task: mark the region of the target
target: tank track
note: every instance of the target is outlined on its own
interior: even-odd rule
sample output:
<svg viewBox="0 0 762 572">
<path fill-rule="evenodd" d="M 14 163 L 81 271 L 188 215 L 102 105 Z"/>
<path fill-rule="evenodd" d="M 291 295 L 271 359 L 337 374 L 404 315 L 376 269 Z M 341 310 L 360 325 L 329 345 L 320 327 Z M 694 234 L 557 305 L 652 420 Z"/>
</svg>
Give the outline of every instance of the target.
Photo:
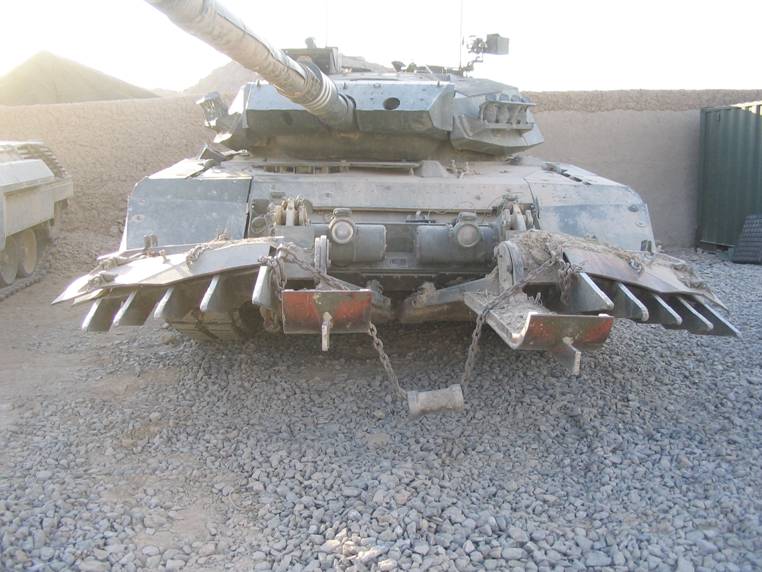
<svg viewBox="0 0 762 572">
<path fill-rule="evenodd" d="M 200 342 L 231 342 L 240 341 L 250 338 L 253 334 L 252 327 L 246 325 L 240 311 L 236 310 L 227 315 L 221 315 L 197 317 L 190 315 L 179 321 L 168 321 L 167 323 L 180 333 Z"/>
<path fill-rule="evenodd" d="M 0 303 L 18 292 L 42 281 L 48 271 L 48 263 L 47 256 L 38 264 L 38 267 L 31 275 L 24 278 L 18 278 L 9 286 L 0 288 Z"/>
</svg>

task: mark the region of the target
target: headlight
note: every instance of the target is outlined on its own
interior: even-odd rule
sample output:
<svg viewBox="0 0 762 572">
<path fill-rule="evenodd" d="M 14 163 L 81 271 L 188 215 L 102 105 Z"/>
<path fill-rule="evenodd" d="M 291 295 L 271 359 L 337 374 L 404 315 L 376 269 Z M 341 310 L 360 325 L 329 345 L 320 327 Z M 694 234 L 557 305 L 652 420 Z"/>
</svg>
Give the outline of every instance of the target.
<svg viewBox="0 0 762 572">
<path fill-rule="evenodd" d="M 461 222 L 456 225 L 455 232 L 455 238 L 457 243 L 464 248 L 470 248 L 478 244 L 482 237 L 479 229 L 475 224 L 468 222 Z"/>
<path fill-rule="evenodd" d="M 351 221 L 344 219 L 334 219 L 331 223 L 329 228 L 331 240 L 337 244 L 346 244 L 352 241 L 355 235 L 355 226 Z"/>
</svg>

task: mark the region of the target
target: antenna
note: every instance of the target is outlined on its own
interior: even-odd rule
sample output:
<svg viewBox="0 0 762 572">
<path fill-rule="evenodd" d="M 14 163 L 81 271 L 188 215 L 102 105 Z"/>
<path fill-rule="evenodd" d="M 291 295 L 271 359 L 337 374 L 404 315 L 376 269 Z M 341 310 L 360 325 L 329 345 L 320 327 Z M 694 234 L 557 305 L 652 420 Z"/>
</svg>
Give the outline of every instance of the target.
<svg viewBox="0 0 762 572">
<path fill-rule="evenodd" d="M 328 47 L 329 43 L 328 41 L 329 25 L 329 0 L 324 0 L 323 2 L 324 10 L 323 8 L 324 22 L 324 47 Z"/>
<path fill-rule="evenodd" d="M 462 68 L 462 57 L 463 49 L 462 51 L 463 39 L 463 24 L 464 4 L 464 0 L 460 0 L 460 17 L 459 36 L 458 40 L 459 52 L 459 69 Z"/>
</svg>

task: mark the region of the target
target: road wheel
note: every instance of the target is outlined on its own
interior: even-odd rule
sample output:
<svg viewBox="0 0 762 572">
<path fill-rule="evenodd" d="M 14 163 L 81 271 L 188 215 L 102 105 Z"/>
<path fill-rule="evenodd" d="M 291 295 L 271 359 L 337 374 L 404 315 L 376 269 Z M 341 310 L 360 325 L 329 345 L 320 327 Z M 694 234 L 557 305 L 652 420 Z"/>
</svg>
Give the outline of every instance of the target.
<svg viewBox="0 0 762 572">
<path fill-rule="evenodd" d="M 28 229 L 18 234 L 18 250 L 19 254 L 18 269 L 18 276 L 25 277 L 31 275 L 37 267 L 39 259 L 38 241 L 34 229 Z"/>
<path fill-rule="evenodd" d="M 4 250 L 0 251 L 0 287 L 12 285 L 17 275 L 19 263 L 19 251 L 15 237 L 7 237 Z"/>
</svg>

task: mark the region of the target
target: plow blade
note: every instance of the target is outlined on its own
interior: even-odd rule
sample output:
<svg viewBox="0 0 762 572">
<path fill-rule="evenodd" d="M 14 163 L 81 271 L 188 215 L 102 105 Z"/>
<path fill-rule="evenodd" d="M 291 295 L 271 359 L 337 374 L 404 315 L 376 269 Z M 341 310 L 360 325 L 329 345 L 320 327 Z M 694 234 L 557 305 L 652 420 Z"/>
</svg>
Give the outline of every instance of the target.
<svg viewBox="0 0 762 572">
<path fill-rule="evenodd" d="M 602 315 L 565 315 L 551 313 L 540 306 L 529 307 L 525 304 L 517 304 L 514 308 L 510 303 L 507 307 L 490 310 L 486 317 L 486 322 L 513 350 L 548 351 L 574 375 L 579 375 L 581 352 L 596 349 L 606 341 L 613 325 L 614 316 Z M 486 303 L 483 295 L 468 292 L 465 296 L 465 304 L 478 314 L 484 310 Z"/>
</svg>

